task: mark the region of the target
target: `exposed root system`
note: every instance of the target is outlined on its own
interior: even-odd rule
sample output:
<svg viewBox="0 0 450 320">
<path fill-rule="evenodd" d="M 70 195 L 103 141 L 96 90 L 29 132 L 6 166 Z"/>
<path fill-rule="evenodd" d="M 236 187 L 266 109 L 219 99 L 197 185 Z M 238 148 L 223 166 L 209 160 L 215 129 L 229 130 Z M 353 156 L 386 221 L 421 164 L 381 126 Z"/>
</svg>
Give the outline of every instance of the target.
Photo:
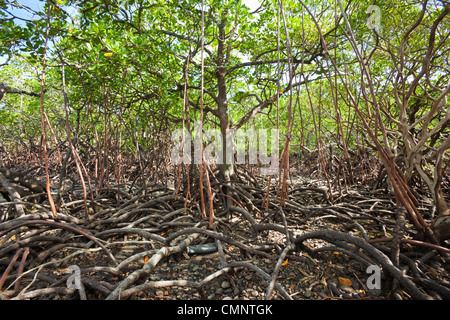
<svg viewBox="0 0 450 320">
<path fill-rule="evenodd" d="M 130 185 L 111 185 L 95 198 L 84 200 L 82 186 L 75 185 L 63 191 L 58 212 L 55 217 L 46 203 L 37 203 L 25 200 L 0 203 L 3 221 L 0 225 L 0 285 L 3 299 L 261 299 L 449 299 L 450 295 L 448 248 L 419 240 L 401 209 L 395 206 L 391 195 L 383 191 L 360 187 L 332 195 L 333 201 L 321 181 L 298 176 L 291 180 L 289 198 L 280 207 L 275 183 L 271 184 L 267 209 L 263 203 L 267 193 L 265 182 L 246 173 L 247 178 L 233 182 L 233 206 L 225 210 L 226 197 L 218 195 L 215 200 L 213 229 L 209 229 L 209 220 L 203 218 L 200 207 L 194 202 L 188 201 L 175 190 L 156 185 L 145 189 Z M 373 286 L 372 272 L 366 272 L 369 266 L 380 271 L 379 288 Z M 28 214 L 11 218 L 18 203 Z M 431 204 L 423 203 L 420 208 L 427 217 Z M 218 194 L 222 194 L 221 185 L 212 188 Z M 88 219 L 84 216 L 87 203 Z"/>
</svg>

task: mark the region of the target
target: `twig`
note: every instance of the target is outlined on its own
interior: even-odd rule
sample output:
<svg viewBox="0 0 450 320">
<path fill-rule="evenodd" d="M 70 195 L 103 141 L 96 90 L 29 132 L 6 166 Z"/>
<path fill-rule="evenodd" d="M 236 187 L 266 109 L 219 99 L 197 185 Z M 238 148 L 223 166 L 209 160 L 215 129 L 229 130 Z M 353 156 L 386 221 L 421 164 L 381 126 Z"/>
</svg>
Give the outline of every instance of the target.
<svg viewBox="0 0 450 320">
<path fill-rule="evenodd" d="M 436 250 L 440 252 L 444 252 L 448 254 L 450 254 L 450 249 L 430 243 L 425 242 L 417 240 L 409 239 L 400 239 L 400 242 L 405 243 L 407 243 L 419 246 L 425 247 Z M 372 239 L 367 243 L 378 243 L 394 241 L 394 238 L 380 238 L 376 239 Z"/>
<path fill-rule="evenodd" d="M 22 259 L 20 263 L 19 268 L 17 272 L 17 281 L 15 285 L 14 290 L 15 292 L 19 291 L 20 283 L 20 279 L 23 272 L 26 260 L 28 255 L 30 251 L 29 247 L 26 247 L 22 256 Z"/>
<path fill-rule="evenodd" d="M 285 258 L 289 251 L 295 249 L 295 244 L 290 243 L 283 251 L 282 251 L 272 274 L 272 278 L 267 289 L 266 294 L 266 299 L 269 300 L 273 297 L 272 296 L 273 290 L 275 285 L 279 270 Z"/>
<path fill-rule="evenodd" d="M 39 289 L 22 294 L 19 295 L 15 297 L 11 298 L 11 300 L 25 300 L 34 298 L 45 295 L 57 294 L 60 295 L 69 295 L 73 294 L 75 290 L 64 287 L 58 287 L 56 288 L 49 288 Z"/>
<path fill-rule="evenodd" d="M 0 290 L 1 290 L 6 280 L 6 279 L 14 264 L 17 260 L 21 253 L 22 253 L 23 249 L 19 249 L 16 253 L 13 258 L 10 262 L 8 266 L 4 272 L 0 280 Z"/>
</svg>

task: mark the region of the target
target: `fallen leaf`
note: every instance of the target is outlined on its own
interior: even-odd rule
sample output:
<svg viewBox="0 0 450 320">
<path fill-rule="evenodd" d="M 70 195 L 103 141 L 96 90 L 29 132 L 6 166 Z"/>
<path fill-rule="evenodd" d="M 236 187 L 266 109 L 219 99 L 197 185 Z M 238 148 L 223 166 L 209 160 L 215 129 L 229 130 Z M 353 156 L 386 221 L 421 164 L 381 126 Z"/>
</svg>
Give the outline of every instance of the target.
<svg viewBox="0 0 450 320">
<path fill-rule="evenodd" d="M 352 281 L 350 279 L 341 277 L 338 277 L 338 280 L 341 285 L 350 286 L 352 286 Z"/>
<path fill-rule="evenodd" d="M 145 256 L 144 260 L 144 264 L 147 263 L 148 259 L 149 259 L 148 256 Z"/>
<path fill-rule="evenodd" d="M 105 55 L 103 56 L 110 57 L 114 54 L 111 52 L 107 52 L 103 54 Z"/>
<path fill-rule="evenodd" d="M 288 263 L 288 259 L 287 259 L 280 265 L 282 266 L 286 266 Z"/>
</svg>

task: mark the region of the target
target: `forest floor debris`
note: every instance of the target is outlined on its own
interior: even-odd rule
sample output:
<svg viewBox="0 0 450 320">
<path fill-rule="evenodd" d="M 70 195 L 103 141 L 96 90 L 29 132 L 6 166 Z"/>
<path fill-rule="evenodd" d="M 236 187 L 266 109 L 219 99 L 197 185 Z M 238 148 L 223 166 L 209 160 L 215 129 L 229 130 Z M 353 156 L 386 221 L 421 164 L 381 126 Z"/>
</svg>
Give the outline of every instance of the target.
<svg viewBox="0 0 450 320">
<path fill-rule="evenodd" d="M 115 186 L 97 196 L 94 203 L 89 202 L 90 210 L 89 222 L 84 220 L 84 203 L 81 187 L 76 185 L 66 192 L 59 213 L 54 217 L 47 206 L 24 202 L 28 215 L 4 220 L 0 225 L 0 287 L 4 298 L 15 299 L 218 299 L 310 299 L 450 299 L 449 260 L 440 251 L 406 242 L 401 244 L 395 261 L 395 248 L 391 242 L 376 242 L 381 238 L 396 239 L 397 210 L 393 198 L 388 192 L 359 186 L 333 196 L 334 204 L 326 199 L 326 189 L 320 181 L 298 176 L 290 181 L 290 198 L 282 209 L 278 204 L 275 189 L 271 191 L 269 210 L 265 212 L 260 203 L 267 191 L 243 184 L 237 185 L 254 205 L 240 201 L 241 210 L 230 210 L 231 214 L 216 208 L 213 231 L 194 204 L 185 206 L 183 197 L 166 188 L 155 186 L 146 190 Z M 369 290 L 367 283 L 371 274 L 366 272 L 368 265 L 381 266 L 381 290 Z M 69 286 L 74 274 L 69 272 L 71 266 L 79 268 L 80 289 Z M 408 222 L 402 228 L 403 239 L 412 239 L 415 233 Z M 0 206 L 3 215 L 14 210 L 11 202 L 2 202 Z M 423 202 L 421 208 L 425 217 L 430 213 L 430 204 Z M 196 253 L 188 248 L 201 248 L 203 244 L 208 250 L 204 253 Z"/>
</svg>

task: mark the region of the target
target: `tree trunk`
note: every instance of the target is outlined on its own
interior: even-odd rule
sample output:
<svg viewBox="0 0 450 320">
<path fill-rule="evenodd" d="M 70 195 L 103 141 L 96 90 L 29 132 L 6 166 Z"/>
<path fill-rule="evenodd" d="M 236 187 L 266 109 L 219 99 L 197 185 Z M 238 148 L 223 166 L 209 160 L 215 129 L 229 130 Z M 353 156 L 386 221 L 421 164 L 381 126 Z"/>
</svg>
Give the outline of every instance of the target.
<svg viewBox="0 0 450 320">
<path fill-rule="evenodd" d="M 223 161 L 219 166 L 220 172 L 225 181 L 229 181 L 234 172 L 233 164 L 227 158 L 227 130 L 229 129 L 228 106 L 227 95 L 226 76 L 227 74 L 225 66 L 226 62 L 226 49 L 225 44 L 226 34 L 225 29 L 227 21 L 227 14 L 226 10 L 223 14 L 222 19 L 218 25 L 219 32 L 218 43 L 217 65 L 216 74 L 218 89 L 218 114 L 222 139 L 222 157 Z"/>
<path fill-rule="evenodd" d="M 229 126 L 227 91 L 226 80 L 227 72 L 225 67 L 226 63 L 226 51 L 227 49 L 225 45 L 226 33 L 225 29 L 227 22 L 227 11 L 225 10 L 222 16 L 222 20 L 218 24 L 219 33 L 218 42 L 218 48 L 216 76 L 218 88 L 218 106 L 217 111 L 222 139 L 222 163 L 219 164 L 220 177 L 224 184 L 224 193 L 230 196 L 231 178 L 234 174 L 234 166 L 232 160 L 232 155 L 227 155 L 227 133 Z M 230 197 L 226 197 L 226 208 L 230 208 L 232 205 Z"/>
</svg>

